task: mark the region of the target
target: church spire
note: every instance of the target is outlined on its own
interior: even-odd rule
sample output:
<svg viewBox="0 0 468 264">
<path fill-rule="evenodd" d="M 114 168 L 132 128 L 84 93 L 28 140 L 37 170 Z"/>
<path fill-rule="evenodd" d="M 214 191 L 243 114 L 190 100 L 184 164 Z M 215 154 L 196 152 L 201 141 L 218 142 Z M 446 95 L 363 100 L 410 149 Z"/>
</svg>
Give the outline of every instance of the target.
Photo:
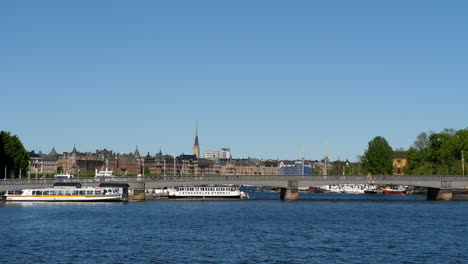
<svg viewBox="0 0 468 264">
<path fill-rule="evenodd" d="M 141 158 L 138 148 L 138 147 L 137 145 L 134 153 L 134 157 L 137 159 Z"/>
<path fill-rule="evenodd" d="M 71 153 L 71 155 L 72 157 L 76 157 L 77 156 L 77 152 L 75 144 L 74 143 L 74 147 Z"/>
<path fill-rule="evenodd" d="M 198 126 L 196 122 L 196 125 L 195 140 L 193 148 L 193 152 L 192 152 L 197 158 L 198 160 L 200 157 L 200 150 L 198 136 Z"/>
</svg>

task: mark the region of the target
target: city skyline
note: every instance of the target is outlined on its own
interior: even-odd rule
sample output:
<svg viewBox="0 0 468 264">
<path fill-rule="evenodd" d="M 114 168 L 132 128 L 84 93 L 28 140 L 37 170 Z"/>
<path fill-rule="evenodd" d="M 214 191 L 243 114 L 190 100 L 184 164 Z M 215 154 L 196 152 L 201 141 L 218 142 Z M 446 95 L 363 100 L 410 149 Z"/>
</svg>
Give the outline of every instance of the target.
<svg viewBox="0 0 468 264">
<path fill-rule="evenodd" d="M 137 144 L 141 154 L 162 152 L 173 155 L 192 153 L 195 126 L 198 121 L 201 153 L 228 147 L 236 158 L 283 159 L 300 159 L 304 147 L 306 159 L 321 159 L 327 147 L 329 158 L 354 161 L 363 154 L 369 141 L 378 136 L 386 137 L 392 148 L 409 148 L 419 133 L 432 130 L 438 132 L 445 128 L 464 129 L 467 125 L 468 65 L 467 2 L 461 1 L 446 3 L 434 1 L 396 1 L 380 3 L 374 1 L 322 2 L 243 1 L 223 3 L 215 1 L 194 2 L 184 1 L 176 3 L 143 1 L 137 4 L 123 1 L 77 2 L 26 1 L 21 3 L 9 2 L 0 4 L 0 31 L 5 40 L 0 45 L 0 87 L 3 111 L 0 115 L 0 129 L 19 136 L 27 150 L 69 152 L 75 144 L 78 150 L 92 152 L 98 149 L 109 149 L 115 152 L 132 152 Z"/>
</svg>

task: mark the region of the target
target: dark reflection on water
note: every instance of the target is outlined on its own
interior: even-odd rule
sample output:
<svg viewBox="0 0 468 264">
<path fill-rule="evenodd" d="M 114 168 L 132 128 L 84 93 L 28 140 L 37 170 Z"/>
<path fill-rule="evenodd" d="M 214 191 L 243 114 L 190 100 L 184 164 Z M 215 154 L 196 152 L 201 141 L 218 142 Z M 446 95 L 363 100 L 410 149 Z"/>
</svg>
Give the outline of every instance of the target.
<svg viewBox="0 0 468 264">
<path fill-rule="evenodd" d="M 467 263 L 468 228 L 466 222 L 468 215 L 468 201 L 429 202 L 422 196 L 377 196 L 342 194 L 301 194 L 302 201 L 288 202 L 278 201 L 278 193 L 249 193 L 252 199 L 240 201 L 188 201 L 154 200 L 136 203 L 101 203 L 65 204 L 61 203 L 21 204 L 0 204 L 0 262 L 5 263 L 257 263 Z"/>
</svg>

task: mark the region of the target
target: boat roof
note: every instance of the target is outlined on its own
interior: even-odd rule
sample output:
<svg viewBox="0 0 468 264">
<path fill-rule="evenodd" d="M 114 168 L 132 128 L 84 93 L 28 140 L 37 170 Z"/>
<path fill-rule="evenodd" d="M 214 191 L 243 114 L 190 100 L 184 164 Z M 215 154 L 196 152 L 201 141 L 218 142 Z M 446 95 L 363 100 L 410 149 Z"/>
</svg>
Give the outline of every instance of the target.
<svg viewBox="0 0 468 264">
<path fill-rule="evenodd" d="M 56 182 L 58 183 L 54 183 L 53 187 L 55 188 L 56 187 L 73 187 L 80 188 L 82 187 L 81 183 L 67 182 Z"/>
<path fill-rule="evenodd" d="M 178 187 L 241 187 L 238 185 L 181 185 L 179 186 L 175 186 Z"/>
<path fill-rule="evenodd" d="M 129 185 L 128 183 L 102 183 L 98 186 L 101 187 L 127 187 L 128 189 Z"/>
</svg>

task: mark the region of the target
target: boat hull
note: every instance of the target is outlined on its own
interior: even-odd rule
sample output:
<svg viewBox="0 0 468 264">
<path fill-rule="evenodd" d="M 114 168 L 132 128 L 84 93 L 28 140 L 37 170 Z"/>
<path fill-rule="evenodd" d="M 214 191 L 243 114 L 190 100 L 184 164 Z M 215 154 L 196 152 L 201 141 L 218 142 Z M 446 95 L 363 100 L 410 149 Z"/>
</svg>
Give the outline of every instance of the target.
<svg viewBox="0 0 468 264">
<path fill-rule="evenodd" d="M 183 199 L 198 200 L 212 200 L 229 199 L 241 199 L 241 196 L 170 196 L 169 194 L 168 198 L 175 199 Z"/>
<path fill-rule="evenodd" d="M 122 197 L 119 195 L 110 195 L 106 196 L 96 196 L 92 197 L 88 196 L 42 196 L 44 197 L 38 196 L 4 196 L 4 201 L 9 202 L 66 202 L 84 202 L 88 201 L 93 202 L 106 201 L 104 202 L 113 201 L 122 201 Z"/>
<path fill-rule="evenodd" d="M 389 190 L 387 189 L 382 191 L 384 192 L 382 193 L 387 194 L 405 194 L 406 190 Z"/>
<path fill-rule="evenodd" d="M 168 191 L 168 198 L 175 199 L 197 199 L 201 200 L 210 199 L 239 199 L 248 198 L 248 195 L 241 191 L 238 186 L 179 186 Z"/>
<path fill-rule="evenodd" d="M 364 190 L 364 193 L 367 194 L 383 194 L 383 191 L 381 190 L 376 189 L 374 190 Z"/>
</svg>

